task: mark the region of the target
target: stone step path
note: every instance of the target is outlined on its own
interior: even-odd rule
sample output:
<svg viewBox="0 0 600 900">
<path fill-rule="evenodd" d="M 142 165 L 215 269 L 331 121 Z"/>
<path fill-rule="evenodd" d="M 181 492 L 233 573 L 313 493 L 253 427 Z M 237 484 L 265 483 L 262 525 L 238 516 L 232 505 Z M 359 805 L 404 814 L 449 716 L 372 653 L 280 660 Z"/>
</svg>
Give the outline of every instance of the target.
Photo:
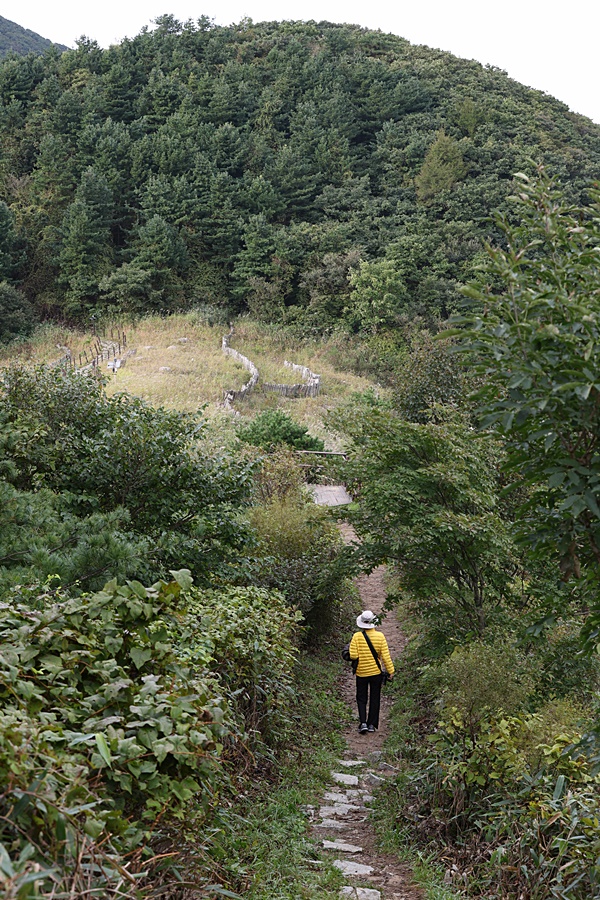
<svg viewBox="0 0 600 900">
<path fill-rule="evenodd" d="M 364 758 L 346 758 L 339 761 L 339 770 L 331 773 L 332 786 L 323 793 L 321 806 L 310 809 L 313 838 L 327 854 L 333 854 L 333 864 L 349 881 L 340 891 L 340 897 L 352 900 L 418 900 L 423 895 L 411 884 L 409 872 L 398 861 L 377 852 L 370 816 L 376 798 L 372 792 L 372 787 L 379 787 L 396 770 L 385 762 L 381 751 L 366 753 Z"/>
</svg>

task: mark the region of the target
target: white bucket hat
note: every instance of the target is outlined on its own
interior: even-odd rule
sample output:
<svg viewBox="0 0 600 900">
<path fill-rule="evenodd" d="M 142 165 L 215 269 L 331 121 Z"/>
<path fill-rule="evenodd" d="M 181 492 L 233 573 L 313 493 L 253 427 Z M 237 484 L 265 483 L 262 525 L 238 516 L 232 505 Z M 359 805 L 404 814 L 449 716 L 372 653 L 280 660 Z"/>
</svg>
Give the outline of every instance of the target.
<svg viewBox="0 0 600 900">
<path fill-rule="evenodd" d="M 376 617 L 374 613 L 370 610 L 365 610 L 357 617 L 356 622 L 357 626 L 362 629 L 371 629 L 376 627 Z"/>
</svg>

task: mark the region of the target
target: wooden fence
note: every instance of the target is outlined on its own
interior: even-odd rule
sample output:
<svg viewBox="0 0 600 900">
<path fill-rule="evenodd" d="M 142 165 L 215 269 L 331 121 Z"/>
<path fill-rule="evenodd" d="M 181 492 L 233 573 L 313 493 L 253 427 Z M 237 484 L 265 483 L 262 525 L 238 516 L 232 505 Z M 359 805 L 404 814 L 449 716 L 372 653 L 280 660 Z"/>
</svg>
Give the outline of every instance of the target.
<svg viewBox="0 0 600 900">
<path fill-rule="evenodd" d="M 299 372 L 305 380 L 305 382 L 291 385 L 272 383 L 263 383 L 262 387 L 265 392 L 273 392 L 283 396 L 294 398 L 303 397 L 316 397 L 320 391 L 320 375 L 314 373 L 306 367 L 289 362 L 286 360 L 283 365 L 295 371 Z"/>
<path fill-rule="evenodd" d="M 115 360 L 115 364 L 115 369 L 125 364 L 125 358 L 136 351 L 126 351 L 127 345 L 127 337 L 124 331 L 117 330 L 115 334 L 111 329 L 110 339 L 96 337 L 91 347 L 78 354 L 73 353 L 69 348 L 63 347 L 58 348 L 65 351 L 64 355 L 52 363 L 53 367 L 71 368 L 78 371 L 98 370 L 103 361 Z M 116 360 L 119 360 L 119 366 L 116 365 Z"/>
<path fill-rule="evenodd" d="M 255 365 L 246 357 L 229 346 L 230 340 L 234 332 L 232 328 L 228 334 L 223 336 L 222 341 L 222 349 L 225 354 L 237 360 L 251 375 L 251 379 L 238 390 L 231 389 L 224 392 L 224 405 L 229 407 L 232 402 L 245 399 L 255 388 L 259 378 L 259 372 Z"/>
<path fill-rule="evenodd" d="M 302 377 L 306 379 L 305 383 L 289 385 L 263 382 L 261 386 L 263 391 L 276 393 L 280 395 L 292 398 L 305 397 L 316 397 L 320 391 L 320 376 L 312 372 L 306 367 L 285 361 L 283 365 L 301 373 Z M 235 359 L 243 365 L 245 369 L 251 373 L 251 379 L 239 390 L 228 390 L 224 392 L 224 405 L 229 407 L 232 402 L 245 399 L 252 392 L 259 382 L 259 372 L 256 366 L 246 357 L 229 346 L 230 340 L 234 332 L 233 327 L 229 333 L 222 338 L 222 349 L 225 354 Z"/>
</svg>

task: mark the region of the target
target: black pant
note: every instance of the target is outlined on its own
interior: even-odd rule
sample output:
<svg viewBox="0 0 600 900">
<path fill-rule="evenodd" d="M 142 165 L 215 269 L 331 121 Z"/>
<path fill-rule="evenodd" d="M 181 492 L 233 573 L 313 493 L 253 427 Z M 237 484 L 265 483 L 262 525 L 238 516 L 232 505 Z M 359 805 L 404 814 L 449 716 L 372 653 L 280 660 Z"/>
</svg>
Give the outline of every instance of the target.
<svg viewBox="0 0 600 900">
<path fill-rule="evenodd" d="M 383 676 L 381 673 L 370 677 L 356 677 L 356 697 L 358 708 L 360 722 L 378 728 L 379 724 L 380 699 Z M 367 701 L 369 698 L 369 710 L 367 718 Z"/>
</svg>

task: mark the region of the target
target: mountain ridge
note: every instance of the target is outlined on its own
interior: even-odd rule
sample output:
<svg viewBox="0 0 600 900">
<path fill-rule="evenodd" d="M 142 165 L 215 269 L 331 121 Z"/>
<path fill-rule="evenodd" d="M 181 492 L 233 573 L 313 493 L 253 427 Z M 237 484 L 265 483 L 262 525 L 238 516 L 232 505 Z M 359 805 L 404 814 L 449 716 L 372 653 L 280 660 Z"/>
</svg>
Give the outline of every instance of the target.
<svg viewBox="0 0 600 900">
<path fill-rule="evenodd" d="M 12 52 L 22 56 L 30 53 L 41 54 L 53 46 L 63 51 L 70 48 L 52 41 L 0 15 L 0 58 L 4 57 Z"/>
<path fill-rule="evenodd" d="M 514 216 L 511 197 L 515 172 L 534 174 L 539 163 L 564 183 L 570 203 L 584 204 L 591 184 L 600 176 L 600 127 L 548 94 L 524 86 L 500 70 L 358 26 L 311 22 L 243 22 L 223 28 L 201 18 L 194 26 L 163 15 L 155 28 L 103 50 L 87 39 L 60 56 L 13 59 L 0 63 L 0 107 L 5 118 L 0 147 L 5 156 L 0 179 L 0 222 L 5 224 L 0 256 L 0 281 L 9 282 L 0 303 L 22 312 L 28 302 L 36 315 L 74 322 L 114 313 L 172 312 L 205 303 L 226 316 L 247 312 L 267 323 L 284 323 L 310 334 L 396 332 L 413 321 L 432 328 L 461 304 L 460 286 L 474 278 L 486 244 L 502 240 L 495 215 Z"/>
</svg>

